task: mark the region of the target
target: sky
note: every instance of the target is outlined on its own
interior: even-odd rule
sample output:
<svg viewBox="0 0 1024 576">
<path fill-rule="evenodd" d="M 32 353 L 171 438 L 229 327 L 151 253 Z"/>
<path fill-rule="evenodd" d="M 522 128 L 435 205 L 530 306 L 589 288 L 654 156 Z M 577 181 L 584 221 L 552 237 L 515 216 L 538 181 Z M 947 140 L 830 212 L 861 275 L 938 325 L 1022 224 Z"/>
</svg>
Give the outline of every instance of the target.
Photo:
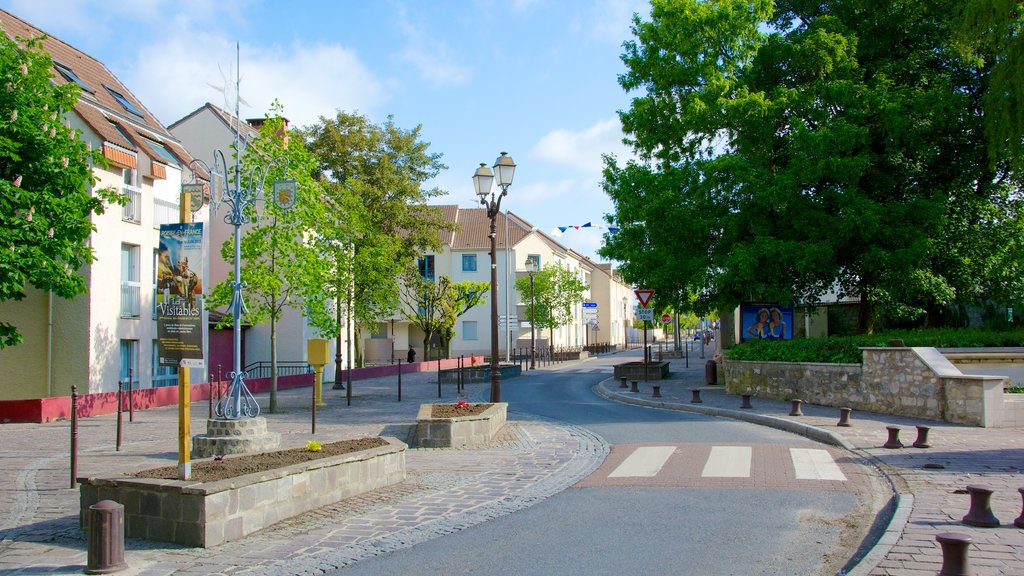
<svg viewBox="0 0 1024 576">
<path fill-rule="evenodd" d="M 649 15 L 647 0 L 163 0 L 0 0 L 0 7 L 103 62 L 165 126 L 209 102 L 234 111 L 219 88 L 234 81 L 237 42 L 242 118 L 261 118 L 276 98 L 293 125 L 306 126 L 340 111 L 363 114 L 378 124 L 392 116 L 396 125 L 407 130 L 421 125 L 421 137 L 449 168 L 425 185 L 448 191 L 433 202 L 479 208 L 470 178 L 481 162 L 491 166 L 503 150 L 517 163 L 514 181 L 501 206 L 549 234 L 556 228 L 592 223 L 592 228 L 570 228 L 557 240 L 596 261 L 611 202 L 601 190 L 602 155 L 611 153 L 622 161 L 630 156 L 616 112 L 627 109 L 634 95 L 621 89 L 623 42 L 630 40 L 632 14 Z"/>
</svg>

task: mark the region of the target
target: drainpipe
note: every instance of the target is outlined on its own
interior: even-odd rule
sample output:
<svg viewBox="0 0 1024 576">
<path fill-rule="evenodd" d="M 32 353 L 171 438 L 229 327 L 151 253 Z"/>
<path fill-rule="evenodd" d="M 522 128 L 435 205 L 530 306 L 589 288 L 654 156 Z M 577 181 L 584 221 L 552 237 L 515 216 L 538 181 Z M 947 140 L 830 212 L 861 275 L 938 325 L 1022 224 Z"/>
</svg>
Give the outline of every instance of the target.
<svg viewBox="0 0 1024 576">
<path fill-rule="evenodd" d="M 52 382 L 52 372 L 53 364 L 52 360 L 53 338 L 53 295 L 52 291 L 48 291 L 47 340 L 47 374 L 46 378 L 47 392 L 47 397 L 53 397 Z"/>
</svg>

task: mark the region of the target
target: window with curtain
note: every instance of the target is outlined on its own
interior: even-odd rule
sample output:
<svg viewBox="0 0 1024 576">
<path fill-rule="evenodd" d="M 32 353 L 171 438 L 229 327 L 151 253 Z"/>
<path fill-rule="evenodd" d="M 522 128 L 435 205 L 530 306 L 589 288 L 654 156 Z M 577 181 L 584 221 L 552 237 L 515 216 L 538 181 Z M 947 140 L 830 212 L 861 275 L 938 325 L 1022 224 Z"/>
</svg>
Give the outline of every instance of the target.
<svg viewBox="0 0 1024 576">
<path fill-rule="evenodd" d="M 477 271 L 477 254 L 462 254 L 462 271 L 467 272 L 473 272 Z"/>
</svg>

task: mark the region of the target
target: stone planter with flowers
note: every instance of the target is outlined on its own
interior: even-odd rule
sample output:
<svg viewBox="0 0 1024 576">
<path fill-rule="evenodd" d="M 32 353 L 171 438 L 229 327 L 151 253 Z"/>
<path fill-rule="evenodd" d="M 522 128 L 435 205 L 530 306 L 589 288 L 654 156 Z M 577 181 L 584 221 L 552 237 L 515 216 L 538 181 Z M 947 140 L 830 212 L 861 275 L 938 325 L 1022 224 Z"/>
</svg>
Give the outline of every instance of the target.
<svg viewBox="0 0 1024 576">
<path fill-rule="evenodd" d="M 417 418 L 415 443 L 418 448 L 460 448 L 484 445 L 491 442 L 504 425 L 507 417 L 507 403 L 473 404 L 461 400 L 455 404 L 427 404 L 421 405 Z"/>
</svg>

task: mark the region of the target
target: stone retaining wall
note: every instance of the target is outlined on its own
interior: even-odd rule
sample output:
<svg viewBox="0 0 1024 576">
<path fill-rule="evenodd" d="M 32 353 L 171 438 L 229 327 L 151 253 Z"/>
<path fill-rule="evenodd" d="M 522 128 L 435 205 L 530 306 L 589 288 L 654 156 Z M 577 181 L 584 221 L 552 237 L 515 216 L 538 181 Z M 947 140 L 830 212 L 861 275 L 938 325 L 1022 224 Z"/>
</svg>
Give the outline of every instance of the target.
<svg viewBox="0 0 1024 576">
<path fill-rule="evenodd" d="M 403 481 L 406 476 L 405 453 L 407 446 L 394 438 L 385 438 L 389 445 L 354 453 L 319 459 L 273 470 L 208 483 L 115 476 L 80 479 L 80 525 L 88 529 L 89 507 L 103 500 L 112 500 L 124 505 L 124 536 L 176 543 L 188 546 L 207 547 L 238 539 L 275 523 L 315 508 L 329 505 L 342 499 Z"/>
<path fill-rule="evenodd" d="M 507 417 L 507 403 L 494 403 L 483 413 L 473 416 L 463 416 L 451 418 L 435 418 L 431 417 L 433 404 L 425 404 L 420 407 L 417 418 L 416 437 L 416 446 L 428 448 L 461 447 L 479 446 L 490 442 L 505 424 Z"/>
<path fill-rule="evenodd" d="M 721 374 L 730 393 L 785 400 L 800 399 L 808 403 L 987 427 L 1013 426 L 1024 420 L 1016 411 L 1023 403 L 1006 402 L 1002 390 L 1005 377 L 965 375 L 934 348 L 863 348 L 863 364 L 842 364 L 724 361 Z"/>
</svg>

